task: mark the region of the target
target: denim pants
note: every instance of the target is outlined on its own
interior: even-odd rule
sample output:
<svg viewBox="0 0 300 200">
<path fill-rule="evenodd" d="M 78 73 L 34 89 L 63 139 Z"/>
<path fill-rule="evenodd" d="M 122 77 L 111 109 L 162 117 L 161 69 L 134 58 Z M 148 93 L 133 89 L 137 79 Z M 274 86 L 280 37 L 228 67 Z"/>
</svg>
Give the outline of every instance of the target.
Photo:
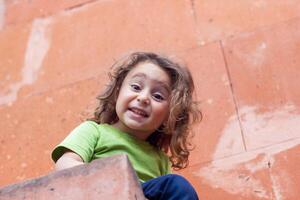
<svg viewBox="0 0 300 200">
<path fill-rule="evenodd" d="M 169 174 L 167 175 L 161 176 L 147 181 L 143 183 L 142 182 L 142 187 L 145 197 L 149 199 L 150 200 L 198 200 L 198 197 L 196 192 L 193 187 L 184 177 L 174 174 Z"/>
</svg>

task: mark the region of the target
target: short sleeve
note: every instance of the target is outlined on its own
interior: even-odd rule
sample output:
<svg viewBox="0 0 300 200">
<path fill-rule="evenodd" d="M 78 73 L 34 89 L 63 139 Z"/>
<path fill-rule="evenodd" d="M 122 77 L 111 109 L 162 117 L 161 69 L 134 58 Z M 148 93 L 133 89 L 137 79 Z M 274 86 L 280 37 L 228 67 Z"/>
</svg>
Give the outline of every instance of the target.
<svg viewBox="0 0 300 200">
<path fill-rule="evenodd" d="M 170 174 L 172 173 L 171 166 L 171 161 L 170 163 L 169 158 L 165 153 L 161 152 L 162 161 L 161 161 L 163 166 L 162 175 Z"/>
<path fill-rule="evenodd" d="M 171 172 L 172 174 L 171 163 L 168 159 L 167 161 L 167 170 L 166 174 L 171 174 Z"/>
<path fill-rule="evenodd" d="M 97 126 L 98 124 L 92 121 L 85 121 L 74 129 L 58 146 L 56 146 L 52 153 L 52 158 L 55 163 L 64 153 L 66 149 L 68 149 L 74 152 L 80 156 L 83 160 L 85 162 L 90 162 L 94 152 L 95 147 L 99 139 L 100 135 Z"/>
</svg>

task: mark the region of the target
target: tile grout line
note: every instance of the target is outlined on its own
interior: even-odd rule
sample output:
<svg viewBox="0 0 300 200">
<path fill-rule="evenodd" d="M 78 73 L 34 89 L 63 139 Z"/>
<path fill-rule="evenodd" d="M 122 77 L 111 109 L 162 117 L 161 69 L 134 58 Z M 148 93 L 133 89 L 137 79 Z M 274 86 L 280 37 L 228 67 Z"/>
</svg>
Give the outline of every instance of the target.
<svg viewBox="0 0 300 200">
<path fill-rule="evenodd" d="M 90 0 L 85 2 L 84 2 L 68 7 L 67 7 L 61 10 L 64 11 L 68 11 L 82 7 L 86 5 L 92 4 L 93 3 L 99 0 Z"/>
<path fill-rule="evenodd" d="M 232 33 L 227 35 L 226 34 L 217 38 L 209 40 L 205 40 L 203 44 L 198 45 L 198 44 L 195 46 L 201 46 L 199 47 L 205 46 L 212 43 L 216 43 L 223 40 L 229 39 L 233 37 L 238 37 L 241 35 L 249 33 L 254 33 L 258 31 L 263 31 L 276 29 L 276 27 L 286 23 L 291 23 L 291 22 L 296 20 L 300 20 L 300 16 L 296 16 L 298 17 L 295 17 L 281 21 L 278 21 L 278 23 L 274 23 L 263 26 L 254 27 L 254 28 L 248 30 L 238 31 Z M 197 25 L 197 18 L 196 11 L 192 11 L 196 13 L 192 14 L 194 15 L 194 19 L 196 23 L 196 27 Z M 198 31 L 196 28 L 197 33 L 198 35 Z M 190 0 L 193 2 L 194 2 L 194 0 Z M 192 5 L 194 5 L 193 3 Z"/>
<path fill-rule="evenodd" d="M 102 0 L 88 0 L 88 1 L 80 3 L 77 4 L 69 7 L 59 9 L 59 10 L 52 12 L 52 11 L 46 14 L 39 15 L 31 19 L 29 19 L 22 21 L 21 22 L 21 23 L 30 24 L 35 20 L 38 19 L 42 19 L 52 17 L 57 14 L 58 14 L 62 12 L 66 12 L 78 9 L 84 6 L 92 4 Z M 20 23 L 20 22 L 16 23 L 14 22 L 12 23 L 4 24 L 1 30 L 2 31 L 12 26 L 13 27 Z"/>
<path fill-rule="evenodd" d="M 191 167 L 195 167 L 207 164 L 215 161 L 219 161 L 223 160 L 237 156 L 242 155 L 248 152 L 255 152 L 261 149 L 264 150 L 265 150 L 272 147 L 273 146 L 275 146 L 288 143 L 294 140 L 299 140 L 300 142 L 300 137 L 296 137 L 294 138 L 293 138 L 280 142 L 265 146 L 260 147 L 258 148 L 252 149 L 248 149 L 247 152 L 242 152 L 236 153 L 229 155 L 221 157 L 214 159 L 205 160 L 201 162 L 191 165 L 188 166 Z M 300 146 L 300 143 L 299 144 Z"/>
<path fill-rule="evenodd" d="M 96 75 L 94 76 L 93 76 L 83 79 L 72 82 L 62 85 L 52 88 L 47 88 L 49 89 L 34 92 L 27 94 L 24 96 L 18 99 L 22 100 L 20 101 L 25 101 L 30 98 L 36 96 L 40 96 L 49 92 L 54 92 L 52 91 L 64 89 L 70 87 L 76 86 L 78 84 L 82 82 L 91 80 L 95 80 L 97 81 L 101 75 Z M 0 111 L 4 108 L 9 107 L 6 105 L 0 105 Z"/>
<path fill-rule="evenodd" d="M 195 6 L 195 0 L 190 0 L 190 3 L 193 17 L 195 21 L 195 25 L 197 26 L 197 22 L 198 22 L 196 11 Z"/>
<path fill-rule="evenodd" d="M 222 40 L 219 40 L 219 44 L 221 49 L 222 54 L 228 79 L 230 83 L 230 88 L 232 96 L 232 99 L 234 103 L 236 114 L 237 112 L 237 117 L 241 132 L 242 139 L 245 152 L 246 150 L 247 152 L 247 148 L 244 135 L 243 127 L 241 121 L 238 107 L 236 98 L 234 94 L 234 92 L 232 80 L 230 74 L 229 68 L 228 67 L 228 63 L 225 54 L 224 48 L 222 42 Z"/>
<path fill-rule="evenodd" d="M 82 79 L 78 80 L 62 85 L 52 88 L 47 88 L 49 89 L 34 92 L 30 93 L 26 95 L 25 95 L 23 99 L 25 99 L 35 96 L 40 96 L 46 93 L 56 91 L 54 90 L 58 90 L 65 89 L 66 88 L 75 86 L 85 81 L 95 80 L 97 81 L 101 75 L 94 75 L 96 76 L 92 76 Z"/>
</svg>

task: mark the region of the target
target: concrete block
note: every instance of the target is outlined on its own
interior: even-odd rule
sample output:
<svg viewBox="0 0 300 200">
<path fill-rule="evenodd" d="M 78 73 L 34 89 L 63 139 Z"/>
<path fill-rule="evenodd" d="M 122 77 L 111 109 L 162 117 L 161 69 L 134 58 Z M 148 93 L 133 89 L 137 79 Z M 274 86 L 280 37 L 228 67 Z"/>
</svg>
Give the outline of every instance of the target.
<svg viewBox="0 0 300 200">
<path fill-rule="evenodd" d="M 192 143 L 196 145 L 195 150 L 191 152 L 190 165 L 194 165 L 244 152 L 244 148 L 242 138 L 241 131 L 236 114 L 235 107 L 230 86 L 230 81 L 228 77 L 221 48 L 219 42 L 215 42 L 207 45 L 184 52 L 184 55 L 178 55 L 183 58 L 194 76 L 197 98 L 201 103 L 201 109 L 204 115 L 202 122 L 193 128 L 195 134 Z M 230 126 L 233 122 L 234 126 Z"/>
<path fill-rule="evenodd" d="M 33 20 L 34 18 L 43 17 L 65 10 L 76 8 L 88 3 L 92 1 L 90 0 L 72 0 L 74 1 L 62 0 L 58 1 L 56 0 L 52 1 L 42 0 L 33 0 L 29 1 L 25 0 L 16 0 L 12 1 L 5 1 L 2 3 L 5 11 L 4 26 L 6 27 L 10 25 L 18 24 Z"/>
<path fill-rule="evenodd" d="M 215 199 L 238 200 L 280 200 L 278 199 L 299 200 L 299 195 L 298 194 L 300 182 L 300 172 L 299 167 L 300 161 L 299 156 L 300 150 L 299 139 L 289 141 L 262 149 L 258 149 L 254 151 L 250 151 L 210 162 L 208 163 L 196 165 L 182 170 L 179 174 L 187 178 L 198 191 L 199 199 Z"/>
<path fill-rule="evenodd" d="M 82 81 L 72 85 L 24 98 L 18 96 L 12 106 L 0 106 L 0 116 L 3 116 L 0 121 L 1 131 L 6 134 L 0 134 L 0 156 L 2 160 L 0 167 L 0 187 L 47 174 L 53 168 L 53 163 L 50 158 L 50 154 L 53 148 L 66 137 L 74 127 L 91 116 L 95 107 L 95 100 L 102 84 L 100 78 L 95 78 Z"/>
<path fill-rule="evenodd" d="M 235 35 L 238 33 L 251 31 L 262 27 L 266 27 L 299 17 L 300 5 L 298 0 L 289 0 L 265 1 L 257 0 L 259 1 L 247 0 L 240 1 L 232 0 L 223 1 L 215 0 L 209 1 L 194 1 L 194 8 L 197 21 L 198 35 L 199 42 L 203 44 L 212 41 L 218 40 L 230 36 Z"/>
<path fill-rule="evenodd" d="M 124 199 L 137 199 L 141 200 L 145 199 L 136 175 L 126 155 L 118 155 L 110 157 L 96 160 L 91 163 L 51 173 L 49 175 L 12 185 L 0 189 L 0 194 L 1 200 L 15 200 L 19 199 L 44 200 L 57 199 L 55 200 L 63 199 L 82 200 L 115 199 L 113 200 Z"/>
<path fill-rule="evenodd" d="M 239 116 L 245 139 L 245 143 L 248 150 L 256 149 L 268 146 L 300 137 L 300 116 L 299 112 L 300 102 L 299 78 L 300 74 L 299 68 L 300 62 L 300 58 L 299 54 L 300 48 L 300 20 L 297 19 L 271 28 L 258 30 L 250 33 L 237 35 L 229 39 L 223 41 L 224 45 L 224 50 L 233 85 L 233 89 L 239 111 Z"/>
</svg>

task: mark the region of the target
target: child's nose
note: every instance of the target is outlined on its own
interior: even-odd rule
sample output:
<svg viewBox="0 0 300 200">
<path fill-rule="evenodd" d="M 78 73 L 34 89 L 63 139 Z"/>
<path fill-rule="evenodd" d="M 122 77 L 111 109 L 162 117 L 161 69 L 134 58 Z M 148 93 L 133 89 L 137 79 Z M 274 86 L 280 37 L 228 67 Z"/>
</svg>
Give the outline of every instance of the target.
<svg viewBox="0 0 300 200">
<path fill-rule="evenodd" d="M 143 93 L 140 93 L 138 97 L 137 96 L 137 101 L 140 103 L 145 104 L 149 104 L 150 102 L 150 100 L 147 94 Z"/>
</svg>

